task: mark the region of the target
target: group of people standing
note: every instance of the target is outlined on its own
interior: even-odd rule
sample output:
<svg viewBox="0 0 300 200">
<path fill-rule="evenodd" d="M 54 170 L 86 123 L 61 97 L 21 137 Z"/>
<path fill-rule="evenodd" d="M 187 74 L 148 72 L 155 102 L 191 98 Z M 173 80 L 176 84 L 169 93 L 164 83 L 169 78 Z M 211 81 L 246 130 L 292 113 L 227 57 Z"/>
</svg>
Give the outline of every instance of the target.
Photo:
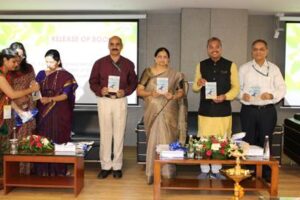
<svg viewBox="0 0 300 200">
<path fill-rule="evenodd" d="M 101 58 L 94 63 L 89 80 L 90 88 L 97 97 L 100 132 L 100 153 L 101 170 L 97 177 L 103 179 L 112 173 L 114 178 L 122 178 L 123 154 L 123 146 L 127 115 L 127 97 L 137 89 L 137 94 L 144 99 L 144 121 L 147 138 L 147 152 L 146 171 L 147 181 L 150 185 L 153 181 L 153 162 L 156 154 L 155 149 L 158 144 L 168 144 L 179 138 L 184 144 L 187 127 L 187 83 L 183 74 L 170 67 L 170 51 L 164 47 L 158 48 L 154 54 L 154 64 L 144 70 L 139 81 L 135 72 L 133 62 L 120 55 L 123 48 L 122 38 L 113 35 L 108 42 L 109 55 Z M 222 43 L 219 38 L 213 37 L 207 41 L 207 53 L 209 57 L 199 63 L 196 67 L 193 91 L 201 93 L 198 114 L 198 137 L 214 135 L 231 137 L 232 118 L 231 101 L 238 96 L 242 104 L 241 114 L 242 130 L 246 132 L 245 141 L 251 144 L 262 146 L 266 134 L 271 138 L 277 119 L 275 106 L 284 96 L 286 91 L 285 84 L 279 69 L 276 65 L 267 60 L 268 46 L 266 41 L 260 39 L 252 42 L 252 54 L 253 60 L 243 65 L 239 69 L 233 62 L 222 57 Z M 41 135 L 48 137 L 57 143 L 62 143 L 70 140 L 72 116 L 75 101 L 76 81 L 72 75 L 63 68 L 58 50 L 50 49 L 45 55 L 47 69 L 39 72 L 36 77 L 32 66 L 26 62 L 26 52 L 22 44 L 18 43 L 9 48 L 1 51 L 0 90 L 1 116 L 0 121 L 1 131 L 4 130 L 3 106 L 9 103 L 10 99 L 22 110 L 30 110 L 35 105 L 32 101 L 30 93 L 41 90 L 41 98 L 36 104 L 39 111 L 36 130 L 34 120 L 18 129 L 24 135 L 31 133 L 35 130 Z M 35 166 L 36 173 L 43 175 L 66 174 L 66 165 L 46 165 L 40 164 Z M 202 165 L 200 178 L 208 178 L 209 174 L 215 178 L 220 178 L 219 172 L 221 165 Z M 162 171 L 163 176 L 171 178 L 175 175 L 175 168 L 171 165 L 165 165 Z M 214 83 L 216 96 L 212 98 L 206 98 L 208 83 Z M 112 79 L 118 80 L 118 87 L 116 91 L 110 90 L 109 83 Z M 164 91 L 157 87 L 166 87 Z"/>
<path fill-rule="evenodd" d="M 127 111 L 126 96 L 130 95 L 137 86 L 137 95 L 144 99 L 144 122 L 147 138 L 146 175 L 148 184 L 153 183 L 153 165 L 157 144 L 169 144 L 177 139 L 184 143 L 187 127 L 187 84 L 183 74 L 170 67 L 170 53 L 168 49 L 163 47 L 157 49 L 154 54 L 154 64 L 144 70 L 138 82 L 132 62 L 120 55 L 123 45 L 120 36 L 110 37 L 109 44 L 110 55 L 103 57 L 95 62 L 89 81 L 91 90 L 98 96 L 98 109 L 100 129 L 100 160 L 102 170 L 98 173 L 98 178 L 104 179 L 112 173 L 114 178 L 122 178 L 123 145 Z M 253 145 L 263 146 L 263 142 L 266 134 L 271 138 L 277 119 L 275 105 L 284 97 L 286 91 L 285 83 L 278 67 L 274 64 L 267 60 L 268 50 L 267 42 L 260 39 L 253 42 L 252 47 L 252 54 L 253 60 L 241 66 L 239 71 L 236 64 L 222 57 L 222 43 L 219 38 L 213 37 L 207 41 L 207 53 L 209 58 L 202 61 L 196 66 L 195 77 L 193 85 L 193 92 L 200 92 L 200 100 L 198 114 L 198 137 L 213 135 L 231 137 L 232 131 L 232 118 L 231 101 L 239 97 L 242 104 L 241 116 L 242 130 L 246 132 L 245 141 Z M 222 166 L 218 165 L 202 165 L 199 178 L 221 178 L 219 171 Z M 111 75 L 120 77 L 120 89 L 116 92 L 109 92 L 108 81 Z M 169 178 L 175 176 L 175 168 L 171 165 L 165 165 L 162 170 L 162 175 Z M 216 94 L 215 98 L 206 98 L 206 90 L 207 84 L 213 82 L 215 86 Z M 165 84 L 167 89 L 162 93 L 159 88 Z"/>
<path fill-rule="evenodd" d="M 209 58 L 200 62 L 196 67 L 195 78 L 193 85 L 193 90 L 200 93 L 200 99 L 198 123 L 198 137 L 212 135 L 225 136 L 230 137 L 232 133 L 232 125 L 231 106 L 230 101 L 237 97 L 241 100 L 242 106 L 240 116 L 242 129 L 246 134 L 244 141 L 252 145 L 257 145 L 263 147 L 265 136 L 268 135 L 270 139 L 270 143 L 272 143 L 272 136 L 277 120 L 277 114 L 274 104 L 278 103 L 284 96 L 286 92 L 286 88 L 285 83 L 278 67 L 274 64 L 267 60 L 268 50 L 268 46 L 266 41 L 261 39 L 255 40 L 252 44 L 252 56 L 253 60 L 241 66 L 238 71 L 236 64 L 222 57 L 222 44 L 219 38 L 213 37 L 208 40 L 207 45 L 207 51 Z M 198 178 L 222 178 L 219 172 L 221 165 L 201 165 L 202 174 Z M 216 91 L 217 95 L 215 99 L 206 99 L 206 82 L 216 82 Z M 264 170 L 265 178 L 269 178 L 268 170 Z"/>
<path fill-rule="evenodd" d="M 36 77 L 33 66 L 27 63 L 27 59 L 26 51 L 22 43 L 15 42 L 8 48 L 2 50 L 0 55 L 1 69 L 0 77 L 1 107 L 0 111 L 1 141 L 2 145 L 7 144 L 7 140 L 12 137 L 13 128 L 16 128 L 17 138 L 21 139 L 32 134 L 37 134 L 49 138 L 56 143 L 62 143 L 70 141 L 70 136 L 72 120 L 72 115 L 75 102 L 75 92 L 77 84 L 73 76 L 62 67 L 59 51 L 52 49 L 46 51 L 45 58 L 47 69 L 40 71 Z M 39 164 L 31 165 L 22 163 L 20 172 L 25 174 L 34 173 L 44 175 L 66 175 L 68 166 L 55 164 Z M 34 101 L 32 94 L 35 92 L 40 93 L 39 100 Z M 31 111 L 36 107 L 38 111 L 36 121 Z M 17 117 L 21 118 L 23 123 L 19 124 L 16 121 Z M 3 117 L 11 115 L 9 118 Z"/>
</svg>

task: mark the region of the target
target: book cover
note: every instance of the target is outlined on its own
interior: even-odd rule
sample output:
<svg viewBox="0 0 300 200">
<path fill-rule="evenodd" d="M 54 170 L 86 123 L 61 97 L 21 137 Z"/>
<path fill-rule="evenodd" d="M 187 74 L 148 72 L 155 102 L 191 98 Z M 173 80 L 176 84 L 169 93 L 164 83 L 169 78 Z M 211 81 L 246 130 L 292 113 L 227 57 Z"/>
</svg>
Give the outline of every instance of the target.
<svg viewBox="0 0 300 200">
<path fill-rule="evenodd" d="M 163 94 L 167 93 L 168 91 L 168 78 L 157 78 L 157 92 Z"/>
<path fill-rule="evenodd" d="M 217 83 L 215 82 L 206 82 L 205 85 L 205 93 L 206 99 L 216 99 L 217 95 Z"/>
<path fill-rule="evenodd" d="M 109 92 L 116 93 L 119 89 L 120 77 L 118 76 L 109 76 L 108 81 L 108 90 Z"/>
<path fill-rule="evenodd" d="M 32 93 L 32 97 L 33 101 L 34 101 L 38 100 L 42 98 L 41 92 L 39 91 L 34 92 Z"/>
<path fill-rule="evenodd" d="M 249 89 L 249 93 L 251 96 L 250 101 L 258 101 L 260 100 L 261 88 L 258 86 L 251 86 Z"/>
</svg>

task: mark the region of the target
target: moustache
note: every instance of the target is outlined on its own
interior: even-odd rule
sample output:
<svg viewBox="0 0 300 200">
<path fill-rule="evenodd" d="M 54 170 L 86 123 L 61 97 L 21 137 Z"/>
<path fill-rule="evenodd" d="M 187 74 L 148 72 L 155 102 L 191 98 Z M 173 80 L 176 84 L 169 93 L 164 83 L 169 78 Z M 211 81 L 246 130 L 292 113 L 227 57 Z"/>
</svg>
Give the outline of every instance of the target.
<svg viewBox="0 0 300 200">
<path fill-rule="evenodd" d="M 120 50 L 115 48 L 113 49 L 112 50 L 112 51 L 116 51 Z"/>
</svg>

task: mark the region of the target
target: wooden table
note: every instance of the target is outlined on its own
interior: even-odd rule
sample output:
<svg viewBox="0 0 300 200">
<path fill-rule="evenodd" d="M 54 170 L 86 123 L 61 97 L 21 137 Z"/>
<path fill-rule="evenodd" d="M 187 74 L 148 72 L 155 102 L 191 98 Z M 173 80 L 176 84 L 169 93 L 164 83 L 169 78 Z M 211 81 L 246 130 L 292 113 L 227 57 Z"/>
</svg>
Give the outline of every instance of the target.
<svg viewBox="0 0 300 200">
<path fill-rule="evenodd" d="M 31 154 L 18 154 L 14 155 L 8 154 L 4 155 L 3 159 L 4 169 L 3 178 L 4 194 L 8 193 L 15 187 L 25 187 L 48 188 L 69 188 L 74 189 L 75 197 L 79 194 L 84 185 L 84 159 L 83 155 L 57 155 L 53 154 L 41 154 L 37 155 Z M 19 170 L 20 162 L 41 163 L 60 163 L 73 164 L 74 168 L 73 176 L 48 176 L 26 175 L 20 175 Z"/>
<path fill-rule="evenodd" d="M 154 162 L 154 200 L 160 200 L 160 193 L 161 189 L 172 190 L 210 190 L 229 191 L 233 191 L 233 187 L 234 183 L 232 180 L 216 180 L 207 179 L 209 180 L 187 179 L 181 179 L 177 178 L 173 179 L 161 179 L 161 169 L 162 165 L 166 164 L 187 165 L 214 164 L 231 165 L 235 165 L 235 160 L 207 160 L 203 159 L 199 160 L 193 159 L 165 159 L 157 157 L 157 158 Z M 256 158 L 254 159 L 241 160 L 241 165 L 256 165 L 256 177 L 247 179 L 241 182 L 241 186 L 247 191 L 268 190 L 271 196 L 278 196 L 278 178 L 279 168 L 278 170 L 279 162 L 272 158 L 269 160 L 258 159 Z M 262 166 L 267 164 L 271 169 L 271 183 L 267 184 L 262 178 Z"/>
</svg>

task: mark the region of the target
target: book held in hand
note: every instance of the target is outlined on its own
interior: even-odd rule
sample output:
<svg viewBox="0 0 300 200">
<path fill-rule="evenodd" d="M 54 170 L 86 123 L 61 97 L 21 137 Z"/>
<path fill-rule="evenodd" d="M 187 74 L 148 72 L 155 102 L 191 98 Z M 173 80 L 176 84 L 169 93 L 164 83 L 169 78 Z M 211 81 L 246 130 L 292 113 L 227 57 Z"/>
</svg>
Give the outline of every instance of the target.
<svg viewBox="0 0 300 200">
<path fill-rule="evenodd" d="M 118 76 L 109 76 L 108 79 L 108 92 L 115 93 L 119 90 L 120 77 Z"/>
<path fill-rule="evenodd" d="M 168 92 L 168 78 L 157 78 L 157 87 L 156 89 L 157 93 L 164 94 Z"/>
<path fill-rule="evenodd" d="M 34 92 L 32 93 L 32 97 L 33 101 L 34 101 L 38 100 L 42 98 L 41 92 L 39 91 Z"/>
<path fill-rule="evenodd" d="M 206 99 L 216 99 L 217 95 L 217 83 L 215 82 L 206 82 L 205 85 L 205 95 Z"/>
<path fill-rule="evenodd" d="M 249 89 L 249 93 L 251 96 L 250 101 L 258 101 L 260 100 L 261 88 L 258 86 L 251 86 Z"/>
</svg>

